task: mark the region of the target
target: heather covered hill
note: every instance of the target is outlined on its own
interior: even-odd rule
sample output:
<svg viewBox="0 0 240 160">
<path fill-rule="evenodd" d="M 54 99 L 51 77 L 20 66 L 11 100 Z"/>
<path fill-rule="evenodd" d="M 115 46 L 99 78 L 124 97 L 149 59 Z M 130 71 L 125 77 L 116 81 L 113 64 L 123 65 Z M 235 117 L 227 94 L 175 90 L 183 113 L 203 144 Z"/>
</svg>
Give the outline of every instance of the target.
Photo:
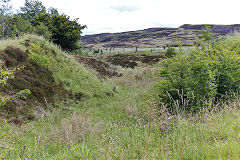
<svg viewBox="0 0 240 160">
<path fill-rule="evenodd" d="M 88 98 L 96 96 L 99 97 L 104 96 L 107 94 L 111 94 L 111 86 L 104 83 L 93 73 L 91 71 L 75 60 L 75 57 L 68 54 L 60 50 L 59 47 L 47 41 L 41 37 L 33 35 L 26 35 L 18 39 L 12 40 L 4 40 L 0 41 L 1 46 L 0 49 L 0 64 L 2 65 L 0 69 L 4 69 L 9 70 L 13 68 L 22 68 L 18 70 L 6 81 L 7 85 L 3 86 L 0 86 L 0 91 L 3 96 L 12 95 L 24 89 L 29 89 L 31 93 L 26 99 L 21 98 L 19 99 L 16 98 L 13 100 L 0 107 L 0 116 L 7 117 L 8 119 L 14 117 L 21 117 L 23 120 L 36 118 L 36 113 L 40 108 L 46 110 L 53 109 L 60 103 L 68 103 L 68 101 L 79 101 L 83 98 Z M 3 73 L 1 71 L 1 79 Z"/>
<path fill-rule="evenodd" d="M 185 24 L 177 28 L 152 28 L 141 30 L 125 32 L 117 33 L 104 33 L 100 34 L 88 35 L 82 37 L 81 44 L 86 47 L 93 48 L 121 48 L 144 47 L 161 47 L 169 45 L 177 45 L 177 41 L 181 41 L 185 45 L 190 45 L 195 42 L 195 37 L 201 36 L 201 30 L 205 28 L 205 25 L 202 24 L 198 25 Z M 212 30 L 216 38 L 228 35 L 236 31 L 240 31 L 240 24 L 235 24 L 231 25 L 208 25 Z"/>
</svg>

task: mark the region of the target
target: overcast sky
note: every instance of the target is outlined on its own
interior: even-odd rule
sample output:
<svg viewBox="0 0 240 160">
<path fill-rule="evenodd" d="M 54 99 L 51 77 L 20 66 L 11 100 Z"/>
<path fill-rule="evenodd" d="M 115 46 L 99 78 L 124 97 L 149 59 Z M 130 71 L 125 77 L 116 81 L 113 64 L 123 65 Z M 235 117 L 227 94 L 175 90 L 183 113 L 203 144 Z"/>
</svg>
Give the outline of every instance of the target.
<svg viewBox="0 0 240 160">
<path fill-rule="evenodd" d="M 79 18 L 79 23 L 83 25 L 87 25 L 87 29 L 82 32 L 85 34 L 90 34 L 112 32 L 118 32 L 144 29 L 154 27 L 177 27 L 183 24 L 235 24 L 240 23 L 239 12 L 240 0 L 42 0 L 43 3 L 47 8 L 52 7 L 57 8 L 60 12 L 69 15 L 72 19 Z M 24 4 L 24 0 L 12 0 L 14 8 L 18 8 Z"/>
</svg>

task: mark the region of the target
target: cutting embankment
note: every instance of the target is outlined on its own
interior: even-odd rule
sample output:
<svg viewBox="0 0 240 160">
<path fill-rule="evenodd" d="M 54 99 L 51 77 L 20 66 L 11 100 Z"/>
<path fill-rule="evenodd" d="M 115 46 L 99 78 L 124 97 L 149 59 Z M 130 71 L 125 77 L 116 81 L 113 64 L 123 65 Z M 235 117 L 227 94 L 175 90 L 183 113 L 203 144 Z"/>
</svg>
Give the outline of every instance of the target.
<svg viewBox="0 0 240 160">
<path fill-rule="evenodd" d="M 99 97 L 111 94 L 110 86 L 101 81 L 97 76 L 75 60 L 75 58 L 63 52 L 56 46 L 46 41 L 40 37 L 29 35 L 17 40 L 12 40 L 2 41 L 1 44 L 2 44 L 0 58 L 4 70 L 9 70 L 13 68 L 19 68 L 7 81 L 7 85 L 0 88 L 3 96 L 7 97 L 15 94 L 22 90 L 29 89 L 32 93 L 26 97 L 28 98 L 18 98 L 10 101 L 1 107 L 0 111 L 0 115 L 11 120 L 12 119 L 15 123 L 19 123 L 23 119 L 35 119 L 40 116 L 44 116 L 46 114 L 46 110 L 50 110 L 58 106 L 58 103 L 68 103 L 68 101 L 72 101 L 76 102 L 81 100 L 83 98 L 89 98 L 95 96 Z"/>
</svg>

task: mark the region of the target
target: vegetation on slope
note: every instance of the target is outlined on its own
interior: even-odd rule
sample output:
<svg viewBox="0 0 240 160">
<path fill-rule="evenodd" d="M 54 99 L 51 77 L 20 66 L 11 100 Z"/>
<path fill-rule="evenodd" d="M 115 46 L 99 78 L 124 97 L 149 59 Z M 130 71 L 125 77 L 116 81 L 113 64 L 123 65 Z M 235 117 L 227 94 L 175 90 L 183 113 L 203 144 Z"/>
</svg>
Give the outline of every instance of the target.
<svg viewBox="0 0 240 160">
<path fill-rule="evenodd" d="M 22 159 L 26 158 L 35 159 L 221 159 L 239 159 L 239 139 L 239 99 L 233 103 L 229 103 L 222 106 L 224 109 L 220 112 L 207 112 L 196 115 L 187 115 L 181 114 L 169 117 L 169 112 L 162 110 L 161 115 L 155 114 L 157 107 L 151 99 L 151 96 L 147 97 L 145 95 L 150 95 L 146 86 L 150 86 L 155 83 L 158 79 L 154 78 L 154 74 L 149 71 L 145 74 L 145 69 L 137 68 L 135 69 L 122 69 L 123 77 L 113 79 L 109 82 L 117 86 L 118 93 L 113 97 L 100 98 L 96 97 L 83 101 L 76 105 L 71 105 L 73 113 L 66 110 L 60 112 L 56 111 L 49 116 L 37 121 L 29 123 L 19 128 L 5 124 L 1 131 L 2 149 L 2 155 L 8 159 Z M 136 79 L 136 74 L 143 78 Z M 148 98 L 148 103 L 141 103 Z"/>
<path fill-rule="evenodd" d="M 7 116 L 13 116 L 22 117 L 32 119 L 33 117 L 33 113 L 36 109 L 38 104 L 49 110 L 48 103 L 59 103 L 60 100 L 64 100 L 68 104 L 68 98 L 79 101 L 82 98 L 98 97 L 102 97 L 113 94 L 110 86 L 99 79 L 90 71 L 76 61 L 74 57 L 63 52 L 55 45 L 46 41 L 40 37 L 31 35 L 27 35 L 18 40 L 2 41 L 0 42 L 6 45 L 6 46 L 12 44 L 11 47 L 7 47 L 3 52 L 2 50 L 0 57 L 3 62 L 4 60 L 4 66 L 8 68 L 24 66 L 23 70 L 18 71 L 13 79 L 9 79 L 6 86 L 3 88 L 4 93 L 13 92 L 20 90 L 29 89 L 32 93 L 27 100 L 15 100 L 5 105 L 1 110 Z"/>
<path fill-rule="evenodd" d="M 71 90 L 75 93 L 81 92 L 84 95 L 88 97 L 97 96 L 104 96 L 104 93 L 111 91 L 109 85 L 103 82 L 94 74 L 90 71 L 86 69 L 83 65 L 78 63 L 73 56 L 69 55 L 62 51 L 55 45 L 46 41 L 35 36 L 31 36 L 29 37 L 27 36 L 21 40 L 27 41 L 26 40 L 30 39 L 30 46 L 27 48 L 29 53 L 29 57 L 31 58 L 40 64 L 47 67 L 52 72 L 54 77 L 58 83 L 62 83 L 67 90 Z"/>
<path fill-rule="evenodd" d="M 12 46 L 8 46 L 5 50 L 1 51 L 0 57 L 4 63 L 4 70 L 8 70 L 14 67 L 22 69 L 15 73 L 14 77 L 11 78 L 6 81 L 5 86 L 1 88 L 1 92 L 5 95 L 10 94 L 15 94 L 21 90 L 27 90 L 32 93 L 25 99 L 13 99 L 1 107 L 0 111 L 3 116 L 3 112 L 7 117 L 14 116 L 21 117 L 31 119 L 35 116 L 32 115 L 33 109 L 37 108 L 32 106 L 38 105 L 36 102 L 43 104 L 53 102 L 54 97 L 58 95 L 60 99 L 60 95 L 69 95 L 69 93 L 62 87 L 56 84 L 51 72 L 46 68 L 33 61 L 28 59 L 28 56 L 26 52 L 22 51 L 18 48 Z"/>
</svg>

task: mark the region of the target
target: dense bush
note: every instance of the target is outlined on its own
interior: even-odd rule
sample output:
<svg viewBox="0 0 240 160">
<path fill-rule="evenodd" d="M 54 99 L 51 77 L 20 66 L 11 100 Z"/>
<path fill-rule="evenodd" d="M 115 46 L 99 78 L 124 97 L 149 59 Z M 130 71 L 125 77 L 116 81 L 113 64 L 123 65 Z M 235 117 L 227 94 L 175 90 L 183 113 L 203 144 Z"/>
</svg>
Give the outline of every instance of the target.
<svg viewBox="0 0 240 160">
<path fill-rule="evenodd" d="M 35 16 L 31 21 L 31 23 L 35 26 L 40 25 L 41 23 L 48 27 L 49 30 L 52 34 L 51 38 L 50 38 L 54 43 L 59 45 L 65 50 L 71 50 L 69 51 L 75 50 L 80 48 L 79 43 L 78 43 L 81 37 L 82 29 L 83 29 L 87 26 L 82 26 L 76 21 L 79 19 L 71 20 L 69 16 L 62 14 L 64 15 L 60 15 L 56 14 L 51 15 L 47 13 L 43 13 Z"/>
<path fill-rule="evenodd" d="M 6 15 L 1 15 L 0 18 L 0 23 L 1 21 L 0 28 L 0 36 L 2 39 L 11 38 L 15 38 L 24 34 L 28 33 L 32 34 L 36 34 L 42 36 L 48 40 L 52 37 L 52 34 L 50 30 L 49 32 L 49 28 L 42 23 L 41 22 L 34 26 L 30 23 L 30 21 L 25 19 L 18 15 L 14 15 L 10 16 Z"/>
<path fill-rule="evenodd" d="M 29 20 L 34 27 L 36 27 L 36 33 L 44 36 L 51 40 L 56 44 L 60 45 L 64 50 L 68 50 L 70 51 L 75 50 L 80 48 L 79 41 L 80 40 L 82 31 L 86 26 L 83 26 L 78 23 L 78 19 L 71 20 L 70 17 L 64 14 L 59 14 L 58 10 L 54 8 L 50 8 L 48 14 L 47 12 L 41 1 L 37 0 L 25 0 L 25 6 L 21 8 L 21 12 L 20 15 L 25 19 Z"/>
<path fill-rule="evenodd" d="M 174 48 L 170 46 L 168 46 L 168 47 L 165 54 L 166 57 L 170 58 L 176 55 L 176 52 Z"/>
<path fill-rule="evenodd" d="M 175 57 L 170 58 L 161 64 L 162 68 L 161 75 L 166 79 L 158 82 L 155 86 L 160 101 L 166 104 L 172 109 L 177 106 L 188 111 L 196 111 L 206 106 L 212 106 L 211 104 L 215 103 L 220 100 L 223 100 L 228 97 L 232 93 L 237 92 L 240 88 L 240 54 L 240 38 L 238 37 L 227 39 L 216 42 L 208 38 L 211 36 L 208 28 L 202 32 L 205 34 L 205 41 L 198 41 L 198 45 L 187 55 L 186 55 L 180 50 Z"/>
</svg>

